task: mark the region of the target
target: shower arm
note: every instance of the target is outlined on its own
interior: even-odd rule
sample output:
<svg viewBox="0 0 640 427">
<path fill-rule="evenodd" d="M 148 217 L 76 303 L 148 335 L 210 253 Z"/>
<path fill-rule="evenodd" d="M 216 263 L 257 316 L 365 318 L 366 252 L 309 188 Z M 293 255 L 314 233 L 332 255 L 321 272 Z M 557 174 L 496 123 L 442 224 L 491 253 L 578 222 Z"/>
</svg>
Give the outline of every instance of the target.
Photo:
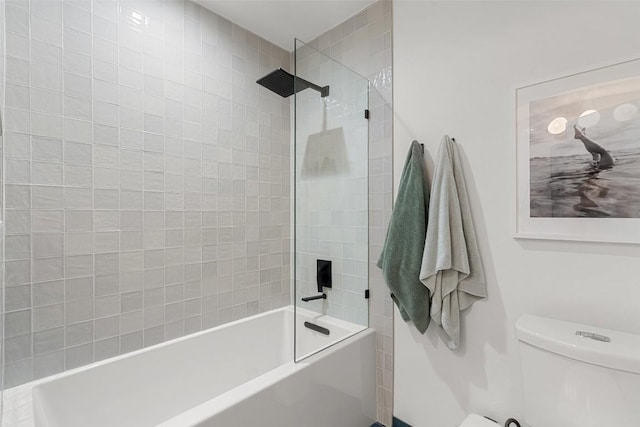
<svg viewBox="0 0 640 427">
<path fill-rule="evenodd" d="M 323 87 L 319 86 L 300 77 L 296 76 L 296 84 L 301 84 L 305 86 L 305 88 L 310 88 L 315 90 L 318 91 L 323 98 L 329 96 L 329 92 L 330 88 L 328 85 Z M 295 90 L 296 93 L 300 90 Z"/>
</svg>

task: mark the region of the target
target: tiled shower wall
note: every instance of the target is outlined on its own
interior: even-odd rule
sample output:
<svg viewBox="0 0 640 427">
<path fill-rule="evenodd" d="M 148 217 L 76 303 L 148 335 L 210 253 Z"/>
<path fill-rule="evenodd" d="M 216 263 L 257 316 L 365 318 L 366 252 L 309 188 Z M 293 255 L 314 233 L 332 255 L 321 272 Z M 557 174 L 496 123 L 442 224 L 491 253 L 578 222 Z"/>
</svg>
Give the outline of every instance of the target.
<svg viewBox="0 0 640 427">
<path fill-rule="evenodd" d="M 380 254 L 392 208 L 392 20 L 390 0 L 382 0 L 314 40 L 309 44 L 369 79 L 372 85 L 369 102 L 371 113 L 369 123 L 369 286 L 372 294 L 369 305 L 370 315 L 370 325 L 377 330 L 377 383 L 378 419 L 387 426 L 391 426 L 393 395 L 393 304 L 381 273 L 375 265 Z"/>
<path fill-rule="evenodd" d="M 178 1 L 7 0 L 4 4 L 6 15 L 6 94 L 4 118 L 6 285 L 5 388 L 290 303 L 290 102 L 257 86 L 255 79 L 278 67 L 289 68 L 289 53 L 193 3 Z"/>
<path fill-rule="evenodd" d="M 4 218 L 2 206 L 4 203 L 4 185 L 3 176 L 4 166 L 2 161 L 0 161 L 0 256 L 0 368 L 3 366 L 4 338 L 4 292 L 1 291 L 4 287 L 4 234 L 3 230 Z M 2 134 L 2 112 L 1 107 L 4 106 L 5 95 L 4 82 L 4 75 L 5 52 L 3 47 L 5 44 L 5 12 L 3 3 L 0 3 L 0 156 L 2 156 L 4 138 Z M 3 382 L 3 376 L 2 369 L 0 369 L 0 421 L 2 419 L 4 406 L 3 391 L 1 385 Z"/>
</svg>

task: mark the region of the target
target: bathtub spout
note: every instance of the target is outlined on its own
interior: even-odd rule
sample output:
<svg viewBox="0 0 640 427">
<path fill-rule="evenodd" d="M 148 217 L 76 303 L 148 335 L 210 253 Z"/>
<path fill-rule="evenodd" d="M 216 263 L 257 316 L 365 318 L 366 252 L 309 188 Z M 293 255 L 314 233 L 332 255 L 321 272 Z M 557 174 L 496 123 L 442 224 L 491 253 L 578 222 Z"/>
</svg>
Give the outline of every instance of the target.
<svg viewBox="0 0 640 427">
<path fill-rule="evenodd" d="M 306 302 L 319 299 L 327 299 L 327 295 L 324 293 L 322 293 L 322 294 L 314 296 L 309 297 L 305 297 L 301 298 L 302 300 L 302 301 Z"/>
</svg>

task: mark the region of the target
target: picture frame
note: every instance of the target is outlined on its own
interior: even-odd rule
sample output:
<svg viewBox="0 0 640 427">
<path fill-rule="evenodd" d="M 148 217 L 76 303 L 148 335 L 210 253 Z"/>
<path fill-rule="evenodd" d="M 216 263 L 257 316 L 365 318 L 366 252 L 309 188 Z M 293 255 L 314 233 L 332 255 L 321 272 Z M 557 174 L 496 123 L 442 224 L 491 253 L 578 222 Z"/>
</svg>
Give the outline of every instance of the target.
<svg viewBox="0 0 640 427">
<path fill-rule="evenodd" d="M 516 88 L 516 238 L 626 243 L 640 243 L 640 58 Z"/>
</svg>

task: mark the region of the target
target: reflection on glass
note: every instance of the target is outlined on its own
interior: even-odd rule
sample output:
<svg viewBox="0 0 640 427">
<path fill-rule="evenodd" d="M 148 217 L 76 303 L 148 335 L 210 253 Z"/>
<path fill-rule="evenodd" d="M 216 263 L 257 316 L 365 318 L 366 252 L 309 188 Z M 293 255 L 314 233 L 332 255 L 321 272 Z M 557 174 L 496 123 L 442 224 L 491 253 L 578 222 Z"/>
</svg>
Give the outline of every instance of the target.
<svg viewBox="0 0 640 427">
<path fill-rule="evenodd" d="M 595 110 L 591 109 L 585 111 L 581 113 L 578 119 L 578 124 L 584 128 L 588 128 L 596 125 L 600 120 L 600 113 Z"/>
<path fill-rule="evenodd" d="M 613 112 L 613 116 L 616 121 L 621 122 L 626 122 L 634 119 L 638 112 L 638 108 L 636 105 L 628 103 L 618 105 Z"/>
<path fill-rule="evenodd" d="M 562 133 L 565 132 L 567 124 L 567 119 L 563 117 L 558 117 L 556 118 L 550 122 L 547 128 L 548 132 L 554 135 L 557 135 Z"/>
</svg>

